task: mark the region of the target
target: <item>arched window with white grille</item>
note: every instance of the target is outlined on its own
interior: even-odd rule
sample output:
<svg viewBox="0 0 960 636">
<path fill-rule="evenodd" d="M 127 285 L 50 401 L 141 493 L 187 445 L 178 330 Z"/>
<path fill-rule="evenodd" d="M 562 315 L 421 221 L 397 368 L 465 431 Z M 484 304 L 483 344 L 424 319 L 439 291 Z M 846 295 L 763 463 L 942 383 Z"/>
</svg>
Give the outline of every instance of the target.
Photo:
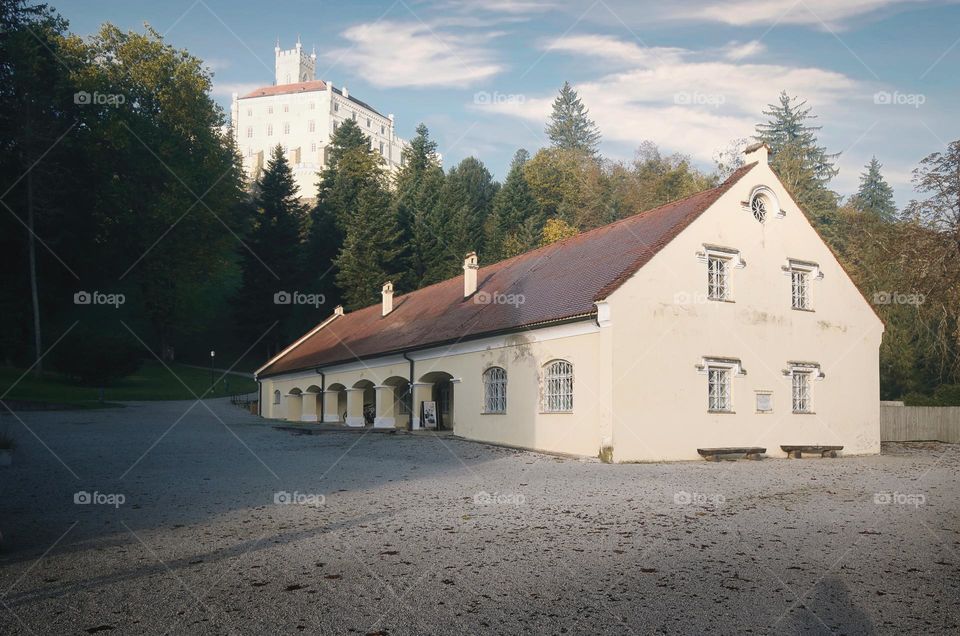
<svg viewBox="0 0 960 636">
<path fill-rule="evenodd" d="M 565 360 L 555 360 L 545 364 L 544 381 L 544 412 L 569 412 L 573 410 L 573 365 Z"/>
<path fill-rule="evenodd" d="M 507 378 L 505 370 L 499 367 L 491 367 L 485 371 L 483 375 L 484 391 L 484 413 L 505 413 L 506 409 L 506 394 Z"/>
<path fill-rule="evenodd" d="M 273 404 L 278 406 L 281 402 L 281 393 L 279 390 L 275 390 L 273 394 Z"/>
</svg>

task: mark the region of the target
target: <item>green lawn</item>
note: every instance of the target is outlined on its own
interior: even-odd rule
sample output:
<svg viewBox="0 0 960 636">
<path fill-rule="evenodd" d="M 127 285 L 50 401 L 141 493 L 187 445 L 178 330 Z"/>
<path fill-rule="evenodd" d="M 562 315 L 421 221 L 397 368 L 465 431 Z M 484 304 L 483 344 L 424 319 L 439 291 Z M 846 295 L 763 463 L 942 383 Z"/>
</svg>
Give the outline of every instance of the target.
<svg viewBox="0 0 960 636">
<path fill-rule="evenodd" d="M 170 370 L 155 361 L 146 361 L 137 373 L 117 381 L 104 389 L 103 398 L 106 402 L 153 400 L 184 400 L 202 396 L 210 386 L 211 372 L 178 364 L 169 365 Z M 76 385 L 58 373 L 46 373 L 39 379 L 28 373 L 11 391 L 6 392 L 22 375 L 24 370 L 0 367 L 0 395 L 6 394 L 4 399 L 93 407 L 99 406 L 99 388 Z M 215 392 L 208 393 L 206 397 L 215 397 L 256 391 L 257 385 L 252 379 L 230 374 L 224 378 L 229 386 L 224 386 L 224 380 L 216 373 L 217 383 Z"/>
</svg>

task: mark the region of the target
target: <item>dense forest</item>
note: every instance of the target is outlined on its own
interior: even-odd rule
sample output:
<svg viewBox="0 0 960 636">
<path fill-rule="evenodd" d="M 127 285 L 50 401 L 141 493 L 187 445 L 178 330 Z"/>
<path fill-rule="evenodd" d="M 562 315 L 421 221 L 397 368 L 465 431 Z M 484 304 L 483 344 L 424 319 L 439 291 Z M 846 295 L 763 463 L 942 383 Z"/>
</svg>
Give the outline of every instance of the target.
<svg viewBox="0 0 960 636">
<path fill-rule="evenodd" d="M 960 403 L 960 139 L 921 159 L 914 172 L 915 199 L 899 210 L 876 157 L 864 169 L 857 192 L 846 198 L 831 189 L 838 157 L 820 144 L 816 115 L 803 99 L 781 92 L 758 117 L 753 140 L 733 140 L 709 172 L 698 169 L 687 156 L 663 153 L 651 142 L 641 142 L 632 161 L 614 161 L 600 155 L 601 132 L 571 85 L 561 87 L 545 126 L 550 145 L 531 152 L 519 148 L 501 184 L 475 156 L 445 167 L 427 126 L 419 124 L 398 171 L 390 175 L 364 133 L 349 120 L 336 130 L 314 192 L 298 192 L 281 147 L 251 185 L 247 185 L 221 108 L 211 99 L 212 75 L 201 60 L 166 43 L 156 31 L 124 32 L 107 24 L 92 38 L 78 38 L 52 9 L 18 0 L 0 0 L 0 180 L 0 259 L 0 364 L 41 372 L 48 367 L 95 382 L 128 372 L 143 357 L 202 361 L 210 348 L 224 352 L 224 366 L 242 358 L 251 369 L 343 304 L 349 311 L 378 301 L 381 284 L 392 279 L 400 294 L 458 274 L 465 252 L 476 251 L 485 265 L 714 186 L 740 165 L 742 146 L 754 140 L 768 144 L 772 166 L 887 324 L 881 352 L 882 397 L 931 404 Z"/>
</svg>

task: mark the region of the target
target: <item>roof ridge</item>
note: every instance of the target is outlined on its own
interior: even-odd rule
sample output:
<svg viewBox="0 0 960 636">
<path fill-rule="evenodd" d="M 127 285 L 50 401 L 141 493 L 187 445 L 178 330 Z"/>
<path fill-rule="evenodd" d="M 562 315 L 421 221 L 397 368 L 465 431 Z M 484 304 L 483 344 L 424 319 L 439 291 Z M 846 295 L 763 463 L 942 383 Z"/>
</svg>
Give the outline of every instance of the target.
<svg viewBox="0 0 960 636">
<path fill-rule="evenodd" d="M 606 224 L 537 248 L 532 249 L 513 256 L 481 267 L 478 273 L 478 281 L 483 279 L 479 275 L 483 270 L 495 267 L 499 268 L 521 257 L 527 257 L 538 252 L 547 252 L 560 247 L 576 239 L 582 239 L 600 231 L 616 226 L 673 205 L 679 204 L 692 198 L 719 190 L 728 188 L 754 166 L 758 163 L 752 162 L 742 166 L 732 173 L 728 178 L 718 185 L 660 205 L 650 209 L 638 212 Z M 458 278 L 459 274 L 420 288 L 399 294 L 397 298 L 406 297 L 421 291 L 429 289 Z M 371 307 L 378 307 L 377 302 L 349 313 L 355 313 Z M 524 276 L 536 269 L 540 261 L 538 260 L 527 272 Z"/>
</svg>

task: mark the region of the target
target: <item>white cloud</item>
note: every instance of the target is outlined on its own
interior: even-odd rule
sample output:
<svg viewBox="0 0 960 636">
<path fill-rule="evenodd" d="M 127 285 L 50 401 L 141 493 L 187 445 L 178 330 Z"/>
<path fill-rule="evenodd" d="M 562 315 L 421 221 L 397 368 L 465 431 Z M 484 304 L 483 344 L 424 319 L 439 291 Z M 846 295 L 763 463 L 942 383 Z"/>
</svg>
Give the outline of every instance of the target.
<svg viewBox="0 0 960 636">
<path fill-rule="evenodd" d="M 215 82 L 211 93 L 215 96 L 221 96 L 230 97 L 233 93 L 237 93 L 242 96 L 255 90 L 263 86 L 263 84 L 251 83 L 223 83 Z"/>
<path fill-rule="evenodd" d="M 752 40 L 752 41 L 741 43 L 736 41 L 728 43 L 721 51 L 725 58 L 732 61 L 738 61 L 746 58 L 758 56 L 766 52 L 766 47 L 760 40 Z"/>
<path fill-rule="evenodd" d="M 451 0 L 447 5 L 461 10 L 472 11 L 479 11 L 491 13 L 523 14 L 536 13 L 547 11 L 555 7 L 555 3 L 535 0 Z"/>
<path fill-rule="evenodd" d="M 685 51 L 684 49 L 667 47 L 646 47 L 637 42 L 622 40 L 613 36 L 589 34 L 585 35 L 564 36 L 548 43 L 543 47 L 550 52 L 564 52 L 580 55 L 592 56 L 629 65 L 637 64 L 644 65 L 660 62 L 676 61 Z"/>
<path fill-rule="evenodd" d="M 795 68 L 776 64 L 744 63 L 721 59 L 709 52 L 700 54 L 680 49 L 644 49 L 632 43 L 599 36 L 580 36 L 549 45 L 554 50 L 561 50 L 572 55 L 596 57 L 617 68 L 626 63 L 629 68 L 604 75 L 596 80 L 578 83 L 576 88 L 604 136 L 605 142 L 631 148 L 647 138 L 667 150 L 684 152 L 701 161 L 709 162 L 715 151 L 726 146 L 733 138 L 750 136 L 762 110 L 775 99 L 781 89 L 805 98 L 822 114 L 836 109 L 839 101 L 869 94 L 866 88 L 843 74 L 817 68 Z M 537 97 L 527 96 L 525 100 L 495 100 L 479 108 L 519 118 L 541 128 L 549 113 L 554 94 Z"/>
<path fill-rule="evenodd" d="M 671 17 L 694 20 L 701 19 L 739 26 L 758 24 L 782 24 L 819 25 L 837 29 L 852 19 L 886 9 L 893 9 L 930 0 L 738 0 L 724 1 L 708 0 L 707 2 L 684 5 L 683 9 L 674 12 Z"/>
<path fill-rule="evenodd" d="M 334 67 L 343 64 L 370 83 L 382 87 L 434 87 L 441 86 L 464 87 L 494 76 L 503 70 L 503 66 L 494 60 L 491 52 L 485 48 L 486 42 L 498 34 L 474 35 L 462 33 L 449 34 L 422 23 L 377 22 L 354 26 L 344 31 L 344 37 L 352 44 L 348 47 L 332 51 L 324 56 Z"/>
</svg>

